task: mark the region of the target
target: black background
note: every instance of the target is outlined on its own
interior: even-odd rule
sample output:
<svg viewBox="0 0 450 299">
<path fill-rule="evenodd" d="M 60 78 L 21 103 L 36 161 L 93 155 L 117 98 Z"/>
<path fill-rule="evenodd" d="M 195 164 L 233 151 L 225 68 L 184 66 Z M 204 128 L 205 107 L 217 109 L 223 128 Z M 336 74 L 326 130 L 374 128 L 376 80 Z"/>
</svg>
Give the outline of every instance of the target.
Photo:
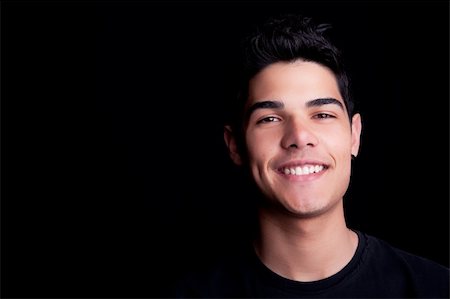
<svg viewBox="0 0 450 299">
<path fill-rule="evenodd" d="M 399 2 L 322 2 L 269 2 L 174 2 L 116 1 L 68 2 L 2 1 L 2 132 L 1 272 L 3 297 L 169 297 L 172 281 L 186 269 L 214 257 L 217 252 L 231 249 L 243 239 L 249 225 L 247 192 L 226 154 L 222 139 L 222 103 L 232 93 L 229 87 L 236 43 L 248 26 L 274 13 L 292 12 L 305 14 L 334 25 L 336 40 L 343 50 L 353 80 L 354 94 L 360 105 L 363 121 L 361 153 L 355 162 L 353 179 L 345 201 L 349 226 L 386 240 L 398 247 L 449 266 L 449 236 L 448 147 L 449 77 L 448 2 L 423 1 Z"/>
</svg>

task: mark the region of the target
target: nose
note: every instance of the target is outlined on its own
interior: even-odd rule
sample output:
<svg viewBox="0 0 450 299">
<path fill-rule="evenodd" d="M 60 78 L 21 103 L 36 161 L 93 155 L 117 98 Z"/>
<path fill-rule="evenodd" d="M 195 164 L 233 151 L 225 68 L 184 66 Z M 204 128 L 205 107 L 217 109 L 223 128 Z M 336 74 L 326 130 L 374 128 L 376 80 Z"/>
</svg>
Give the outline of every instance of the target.
<svg viewBox="0 0 450 299">
<path fill-rule="evenodd" d="M 311 127 L 308 126 L 304 121 L 297 119 L 290 119 L 285 125 L 283 137 L 281 141 L 281 146 L 285 149 L 289 150 L 294 149 L 302 149 L 306 147 L 315 147 L 318 143 L 318 139 Z"/>
</svg>

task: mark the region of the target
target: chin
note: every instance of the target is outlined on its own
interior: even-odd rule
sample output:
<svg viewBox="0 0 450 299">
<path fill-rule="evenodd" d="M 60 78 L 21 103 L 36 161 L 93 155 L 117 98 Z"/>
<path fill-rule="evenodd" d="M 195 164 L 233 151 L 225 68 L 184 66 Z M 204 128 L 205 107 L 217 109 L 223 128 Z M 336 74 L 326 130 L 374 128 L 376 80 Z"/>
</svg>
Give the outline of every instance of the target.
<svg viewBox="0 0 450 299">
<path fill-rule="evenodd" d="M 285 209 L 289 214 L 294 215 L 301 218 L 310 218 L 319 216 L 331 211 L 335 207 L 337 203 L 327 202 L 319 202 L 316 200 L 304 200 L 300 202 L 296 201 L 295 203 L 291 203 L 287 202 L 283 205 L 283 209 Z"/>
<path fill-rule="evenodd" d="M 312 218 L 317 217 L 321 215 L 325 214 L 325 213 L 327 209 L 323 208 L 305 209 L 306 208 L 301 209 L 297 208 L 297 209 L 290 208 L 292 209 L 287 209 L 287 210 L 289 214 L 298 218 Z"/>
</svg>

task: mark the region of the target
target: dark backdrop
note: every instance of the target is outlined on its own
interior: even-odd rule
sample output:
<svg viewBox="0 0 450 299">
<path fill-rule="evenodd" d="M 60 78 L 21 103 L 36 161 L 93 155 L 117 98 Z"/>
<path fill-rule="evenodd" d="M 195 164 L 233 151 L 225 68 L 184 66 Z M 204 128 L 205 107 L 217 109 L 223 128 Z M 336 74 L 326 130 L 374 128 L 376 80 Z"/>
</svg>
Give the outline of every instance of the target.
<svg viewBox="0 0 450 299">
<path fill-rule="evenodd" d="M 353 180 L 345 201 L 350 226 L 384 239 L 396 246 L 448 266 L 449 238 L 448 146 L 449 62 L 448 2 L 425 1 L 347 2 L 281 2 L 237 2 L 53 1 L 42 2 L 2 1 L 2 49 L 2 148 L 1 259 L 2 297 L 169 297 L 172 281 L 188 268 L 203 263 L 222 251 L 231 250 L 245 238 L 250 222 L 251 206 L 245 196 L 249 194 L 226 154 L 222 140 L 222 102 L 232 94 L 230 77 L 234 59 L 233 47 L 249 25 L 273 13 L 298 12 L 334 24 L 337 43 L 343 48 L 363 117 L 362 148 L 355 164 Z"/>
</svg>

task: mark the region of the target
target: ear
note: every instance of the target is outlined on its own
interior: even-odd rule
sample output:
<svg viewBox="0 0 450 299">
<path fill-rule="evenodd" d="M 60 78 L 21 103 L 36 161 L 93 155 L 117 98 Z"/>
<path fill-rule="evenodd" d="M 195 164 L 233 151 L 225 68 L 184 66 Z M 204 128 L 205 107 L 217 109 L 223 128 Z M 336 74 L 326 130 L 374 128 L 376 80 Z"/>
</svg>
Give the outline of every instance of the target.
<svg viewBox="0 0 450 299">
<path fill-rule="evenodd" d="M 230 157 L 235 164 L 238 165 L 242 165 L 242 160 L 237 147 L 236 139 L 230 126 L 225 126 L 224 129 L 224 138 Z"/>
<path fill-rule="evenodd" d="M 355 156 L 356 157 L 358 153 L 360 145 L 360 141 L 362 126 L 361 115 L 357 112 L 352 118 L 352 133 L 351 131 L 352 136 L 351 139 L 352 143 L 351 150 L 351 154 Z"/>
</svg>

